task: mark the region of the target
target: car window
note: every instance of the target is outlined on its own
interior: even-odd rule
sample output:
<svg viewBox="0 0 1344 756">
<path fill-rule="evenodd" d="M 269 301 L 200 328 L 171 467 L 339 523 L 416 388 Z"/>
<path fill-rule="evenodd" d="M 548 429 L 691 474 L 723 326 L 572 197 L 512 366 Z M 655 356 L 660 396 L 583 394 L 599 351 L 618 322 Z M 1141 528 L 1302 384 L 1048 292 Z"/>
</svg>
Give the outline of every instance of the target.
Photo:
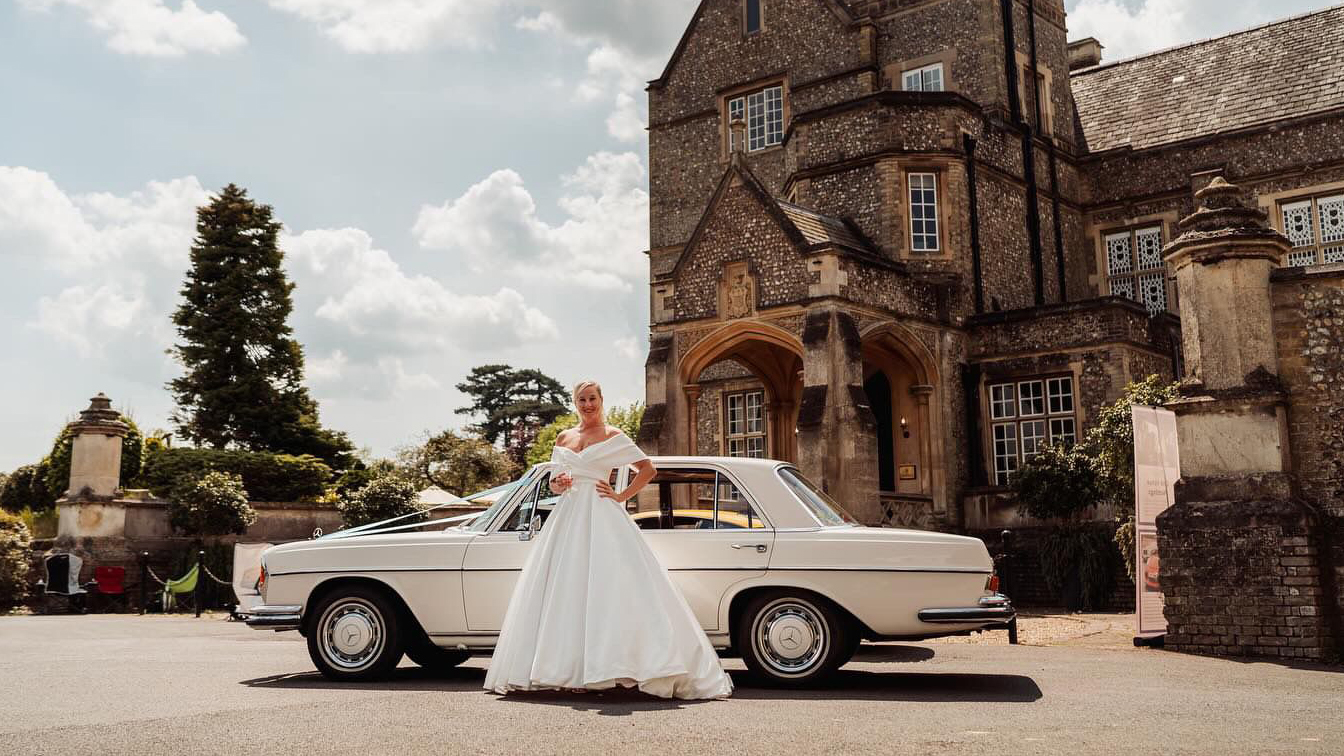
<svg viewBox="0 0 1344 756">
<path fill-rule="evenodd" d="M 531 484 L 517 506 L 510 514 L 501 527 L 499 532 L 514 531 L 522 529 L 534 513 L 541 517 L 543 526 L 554 505 L 560 497 L 549 490 L 550 472 L 541 475 L 535 483 Z"/>
<path fill-rule="evenodd" d="M 858 524 L 858 521 L 833 499 L 799 472 L 796 468 L 786 466 L 778 469 L 778 475 L 795 496 L 812 514 L 820 524 L 828 526 L 833 525 Z"/>
<path fill-rule="evenodd" d="M 632 516 L 638 526 L 645 530 L 683 530 L 765 528 L 765 524 L 748 499 L 726 475 L 717 470 L 706 468 L 660 468 L 655 476 L 636 498 L 636 509 Z"/>
</svg>

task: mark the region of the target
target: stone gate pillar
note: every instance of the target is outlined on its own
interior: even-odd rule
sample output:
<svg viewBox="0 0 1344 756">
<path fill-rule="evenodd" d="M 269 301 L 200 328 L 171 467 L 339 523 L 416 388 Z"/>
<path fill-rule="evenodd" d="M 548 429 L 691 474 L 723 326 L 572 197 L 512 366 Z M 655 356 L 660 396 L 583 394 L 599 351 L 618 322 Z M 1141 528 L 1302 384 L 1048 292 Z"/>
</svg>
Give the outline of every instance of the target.
<svg viewBox="0 0 1344 756">
<path fill-rule="evenodd" d="M 90 406 L 80 413 L 80 418 L 68 425 L 73 436 L 71 453 L 69 487 L 58 501 L 58 536 L 85 537 L 122 537 L 125 527 L 125 507 L 113 502 L 120 484 L 122 440 L 130 428 L 119 420 L 120 414 L 111 409 L 111 399 L 100 393 L 92 398 Z"/>
<path fill-rule="evenodd" d="M 882 520 L 882 511 L 878 497 L 876 422 L 862 385 L 863 372 L 858 331 L 851 316 L 834 306 L 813 308 L 808 314 L 803 329 L 804 367 L 803 390 L 798 418 L 798 464 L 803 471 L 865 524 L 879 524 Z"/>
<path fill-rule="evenodd" d="M 679 385 L 674 351 L 675 339 L 673 333 L 658 333 L 651 336 L 649 353 L 645 363 L 646 383 L 646 406 L 636 440 L 645 453 L 652 455 L 667 455 L 677 453 L 675 430 L 678 426 L 676 409 L 678 404 Z"/>
<path fill-rule="evenodd" d="M 1293 495 L 1285 393 L 1279 381 L 1270 298 L 1270 274 L 1290 247 L 1286 238 L 1264 224 L 1264 212 L 1245 205 L 1240 189 L 1219 177 L 1196 194 L 1201 207 L 1179 223 L 1183 233 L 1163 250 L 1167 261 L 1175 268 L 1179 293 L 1185 364 L 1181 399 L 1166 406 L 1176 413 L 1181 472 L 1173 505 L 1157 517 L 1160 578 L 1168 624 L 1167 647 L 1203 653 L 1319 658 L 1331 645 L 1320 577 L 1318 528 L 1313 516 Z"/>
</svg>

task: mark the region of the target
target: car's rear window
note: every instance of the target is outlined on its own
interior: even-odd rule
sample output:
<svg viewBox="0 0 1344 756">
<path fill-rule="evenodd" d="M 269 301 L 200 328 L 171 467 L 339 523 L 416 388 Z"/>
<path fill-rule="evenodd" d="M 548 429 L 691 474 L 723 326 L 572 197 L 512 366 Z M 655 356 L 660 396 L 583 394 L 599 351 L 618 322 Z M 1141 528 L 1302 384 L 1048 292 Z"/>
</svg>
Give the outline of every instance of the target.
<svg viewBox="0 0 1344 756">
<path fill-rule="evenodd" d="M 858 524 L 857 520 L 822 490 L 801 474 L 796 468 L 786 466 L 778 468 L 777 472 L 781 479 L 791 490 L 799 500 L 823 526 Z"/>
</svg>

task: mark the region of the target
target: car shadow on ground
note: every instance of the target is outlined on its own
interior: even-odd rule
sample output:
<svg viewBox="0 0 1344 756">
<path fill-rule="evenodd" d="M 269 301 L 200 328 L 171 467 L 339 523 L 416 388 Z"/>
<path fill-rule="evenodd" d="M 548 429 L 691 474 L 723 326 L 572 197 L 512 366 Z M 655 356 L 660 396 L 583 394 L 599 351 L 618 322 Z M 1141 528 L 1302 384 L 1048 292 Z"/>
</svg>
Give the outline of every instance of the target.
<svg viewBox="0 0 1344 756">
<path fill-rule="evenodd" d="M 1030 703 L 1039 700 L 1043 694 L 1033 679 L 1021 675 L 937 672 L 891 672 L 842 668 L 826 681 L 808 689 L 788 689 L 761 687 L 744 670 L 730 670 L 734 685 L 733 698 L 752 700 L 850 700 L 932 702 Z M 486 670 L 475 665 L 437 671 L 403 665 L 384 680 L 365 682 L 333 682 L 313 671 L 269 676 L 240 681 L 243 686 L 288 689 L 473 692 L 489 695 L 482 687 Z M 575 693 L 560 691 L 522 691 L 499 697 L 504 702 L 559 706 L 611 716 L 626 716 L 641 711 L 679 709 L 713 702 L 698 700 L 661 699 L 632 688 L 618 687 L 606 690 Z M 866 647 L 855 659 L 862 662 L 913 662 L 933 657 L 932 649 L 910 646 Z"/>
</svg>

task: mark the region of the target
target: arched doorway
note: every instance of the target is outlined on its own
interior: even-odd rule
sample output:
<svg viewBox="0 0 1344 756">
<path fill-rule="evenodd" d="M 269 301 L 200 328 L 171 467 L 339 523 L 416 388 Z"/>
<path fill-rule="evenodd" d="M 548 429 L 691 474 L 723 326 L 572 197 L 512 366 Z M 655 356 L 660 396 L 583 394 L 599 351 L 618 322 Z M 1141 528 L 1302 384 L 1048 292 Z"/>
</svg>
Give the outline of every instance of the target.
<svg viewBox="0 0 1344 756">
<path fill-rule="evenodd" d="M 762 322 L 743 320 L 727 325 L 699 341 L 680 361 L 678 371 L 686 408 L 683 452 L 690 454 L 704 453 L 766 457 L 788 461 L 797 460 L 795 431 L 798 406 L 802 388 L 802 345 L 794 335 Z M 733 377 L 733 368 L 755 380 L 739 381 L 734 385 L 741 390 L 715 394 L 713 404 L 702 400 L 702 375 Z M 702 425 L 718 429 L 714 441 L 703 440 Z M 716 422 L 701 423 L 705 412 L 716 412 Z M 757 417 L 763 427 L 758 434 L 750 424 Z"/>
<path fill-rule="evenodd" d="M 894 323 L 884 323 L 868 329 L 861 337 L 861 349 L 864 371 L 864 386 L 877 423 L 876 449 L 880 497 L 886 500 L 928 500 L 931 504 L 942 483 L 942 471 L 936 457 L 942 435 L 934 420 L 933 407 L 937 406 L 937 380 L 936 365 L 925 347 L 909 331 Z"/>
</svg>

